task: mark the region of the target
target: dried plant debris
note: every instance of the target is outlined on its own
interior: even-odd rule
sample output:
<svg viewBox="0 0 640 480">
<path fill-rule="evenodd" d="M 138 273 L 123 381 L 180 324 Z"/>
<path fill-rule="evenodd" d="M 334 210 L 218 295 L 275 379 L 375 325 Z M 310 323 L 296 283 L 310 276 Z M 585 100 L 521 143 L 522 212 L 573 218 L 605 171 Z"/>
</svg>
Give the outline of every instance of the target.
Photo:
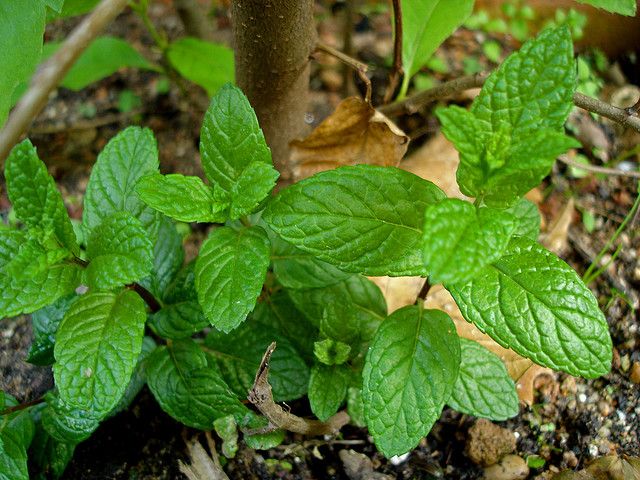
<svg viewBox="0 0 640 480">
<path fill-rule="evenodd" d="M 585 469 L 578 471 L 566 470 L 559 473 L 553 477 L 553 480 L 640 480 L 640 459 L 624 456 L 618 456 L 612 455 L 599 458 L 595 460 Z"/>
</svg>

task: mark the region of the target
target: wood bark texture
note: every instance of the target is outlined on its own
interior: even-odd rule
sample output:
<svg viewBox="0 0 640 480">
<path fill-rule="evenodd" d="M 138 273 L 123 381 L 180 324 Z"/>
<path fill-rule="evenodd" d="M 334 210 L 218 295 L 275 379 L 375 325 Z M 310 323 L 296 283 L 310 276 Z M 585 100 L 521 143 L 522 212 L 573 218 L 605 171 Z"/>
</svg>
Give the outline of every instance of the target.
<svg viewBox="0 0 640 480">
<path fill-rule="evenodd" d="M 304 137 L 310 131 L 305 119 L 307 111 L 309 80 L 309 57 L 313 50 L 316 38 L 313 20 L 313 0 L 231 0 L 235 58 L 236 84 L 247 96 L 257 115 L 259 122 L 272 153 L 275 168 L 281 173 L 279 188 L 291 182 L 292 166 L 289 160 L 289 141 L 295 138 Z"/>
</svg>

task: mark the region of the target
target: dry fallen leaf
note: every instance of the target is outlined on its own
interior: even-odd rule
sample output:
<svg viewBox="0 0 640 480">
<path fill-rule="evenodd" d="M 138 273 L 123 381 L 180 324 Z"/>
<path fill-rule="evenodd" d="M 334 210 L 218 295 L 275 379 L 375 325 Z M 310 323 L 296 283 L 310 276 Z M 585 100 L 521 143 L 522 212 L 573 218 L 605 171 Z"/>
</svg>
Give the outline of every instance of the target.
<svg viewBox="0 0 640 480">
<path fill-rule="evenodd" d="M 349 165 L 365 164 L 385 166 L 397 166 L 408 148 L 409 138 L 388 119 L 358 97 L 349 97 L 341 102 L 333 113 L 326 119 L 304 140 L 294 140 L 290 143 L 292 164 L 297 166 L 294 169 L 294 177 L 296 181 L 322 171 Z"/>
<path fill-rule="evenodd" d="M 540 243 L 546 248 L 560 257 L 568 247 L 568 231 L 573 219 L 575 211 L 574 204 L 574 199 L 570 198 L 560 214 L 553 222 L 547 232 L 543 233 L 540 237 Z"/>
<path fill-rule="evenodd" d="M 178 460 L 180 471 L 191 480 L 229 480 L 228 476 L 224 472 L 218 459 L 213 440 L 209 432 L 205 432 L 207 442 L 211 452 L 211 456 L 209 456 L 204 448 L 196 438 L 189 440 L 185 440 L 191 462 L 189 466 L 182 461 Z"/>
</svg>

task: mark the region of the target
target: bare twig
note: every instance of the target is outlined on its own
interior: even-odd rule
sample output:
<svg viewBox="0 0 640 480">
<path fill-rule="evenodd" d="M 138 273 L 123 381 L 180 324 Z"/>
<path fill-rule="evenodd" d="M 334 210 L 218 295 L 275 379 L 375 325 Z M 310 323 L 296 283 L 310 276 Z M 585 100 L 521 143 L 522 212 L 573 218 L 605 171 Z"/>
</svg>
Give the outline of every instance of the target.
<svg viewBox="0 0 640 480">
<path fill-rule="evenodd" d="M 614 176 L 622 176 L 632 178 L 640 179 L 640 172 L 636 171 L 624 171 L 617 169 L 602 167 L 591 165 L 586 165 L 576 162 L 571 159 L 566 155 L 560 155 L 557 159 L 563 163 L 576 168 L 591 172 Z"/>
<path fill-rule="evenodd" d="M 468 89 L 482 87 L 490 73 L 480 72 L 473 75 L 462 77 L 442 84 L 435 87 L 408 97 L 402 101 L 383 106 L 376 109 L 388 117 L 392 117 L 404 114 L 412 114 L 416 112 L 420 106 L 441 98 L 443 98 Z"/>
<path fill-rule="evenodd" d="M 299 417 L 289 412 L 284 411 L 282 407 L 274 402 L 271 387 L 268 382 L 269 362 L 277 343 L 273 342 L 268 346 L 256 375 L 253 387 L 249 390 L 248 399 L 269 421 L 271 429 L 282 429 L 307 435 L 332 435 L 337 433 L 350 419 L 347 413 L 343 411 L 337 413 L 326 421 L 312 420 Z M 257 429 L 246 433 L 265 433 Z"/>
<path fill-rule="evenodd" d="M 414 114 L 420 106 L 433 101 L 468 89 L 482 87 L 490 73 L 480 72 L 473 75 L 459 78 L 411 96 L 402 101 L 380 107 L 376 109 L 388 117 L 392 117 L 404 114 Z M 592 98 L 576 92 L 573 98 L 574 104 L 580 108 L 600 115 L 640 133 L 640 118 L 633 116 L 625 109 L 616 107 L 597 99 Z"/>
<path fill-rule="evenodd" d="M 403 73 L 402 62 L 402 42 L 403 38 L 402 23 L 402 12 L 400 0 L 392 0 L 394 15 L 394 42 L 393 61 L 390 73 L 390 79 L 384 97 L 383 101 L 385 104 L 391 101 L 392 97 Z"/>
<path fill-rule="evenodd" d="M 39 404 L 45 402 L 45 398 L 43 397 L 33 400 L 11 407 L 9 407 L 0 412 L 0 416 L 7 415 Z"/>
<path fill-rule="evenodd" d="M 370 79 L 365 75 L 368 70 L 367 65 L 351 57 L 329 45 L 321 42 L 316 43 L 316 51 L 321 51 L 333 56 L 350 67 L 356 70 L 366 86 L 366 95 L 365 100 L 370 106 L 371 102 L 371 98 L 372 88 Z"/>
<path fill-rule="evenodd" d="M 40 66 L 32 81 L 29 89 L 14 109 L 0 135 L 0 165 L 4 166 L 5 161 L 9 153 L 20 137 L 27 129 L 32 120 L 44 106 L 50 93 L 59 83 L 72 65 L 103 29 L 126 5 L 129 0 L 103 0 L 81 23 L 70 35 L 54 56 Z"/>
</svg>

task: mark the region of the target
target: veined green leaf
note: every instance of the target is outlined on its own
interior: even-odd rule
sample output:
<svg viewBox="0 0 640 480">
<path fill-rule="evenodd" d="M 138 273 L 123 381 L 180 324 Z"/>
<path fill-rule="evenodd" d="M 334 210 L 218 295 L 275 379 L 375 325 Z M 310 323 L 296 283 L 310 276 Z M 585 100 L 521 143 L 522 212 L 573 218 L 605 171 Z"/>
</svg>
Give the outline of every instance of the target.
<svg viewBox="0 0 640 480">
<path fill-rule="evenodd" d="M 328 304 L 334 301 L 337 305 L 344 304 L 352 304 L 358 315 L 358 328 L 361 341 L 367 342 L 372 339 L 378 327 L 387 315 L 387 306 L 383 294 L 375 283 L 360 275 L 355 275 L 342 282 L 325 288 L 294 290 L 289 290 L 289 295 L 297 307 L 309 320 L 313 325 L 320 327 Z"/>
<path fill-rule="evenodd" d="M 5 176 L 7 183 L 7 192 L 19 219 L 29 228 L 41 228 L 51 225 L 60 245 L 68 250 L 77 254 L 79 250 L 68 213 L 62 199 L 60 192 L 56 189 L 54 180 L 48 173 L 46 167 L 37 156 L 36 150 L 28 139 L 13 148 L 5 166 Z"/>
<path fill-rule="evenodd" d="M 257 210 L 265 199 L 270 195 L 274 188 L 279 174 L 273 167 L 270 162 L 266 163 L 263 161 L 254 161 L 247 166 L 241 173 L 231 191 L 231 197 L 230 220 L 236 220 L 250 214 Z"/>
<path fill-rule="evenodd" d="M 461 25 L 472 12 L 474 0 L 402 0 L 401 4 L 403 21 L 402 56 L 403 69 L 405 73 L 401 91 L 403 95 L 407 92 L 410 79 L 427 61 L 443 41 L 452 34 L 455 29 Z"/>
<path fill-rule="evenodd" d="M 28 410 L 20 410 L 6 415 L 0 416 L 0 436 L 3 430 L 10 430 L 16 433 L 21 444 L 26 448 L 28 448 L 32 441 L 35 431 L 34 422 Z M 5 407 L 16 407 L 19 403 L 16 398 L 9 394 L 4 394 L 5 398 Z M 0 452 L 2 452 L 1 447 Z"/>
<path fill-rule="evenodd" d="M 73 455 L 75 449 L 75 445 L 70 444 L 58 441 L 50 435 L 42 425 L 41 419 L 36 420 L 36 428 L 33 440 L 28 450 L 28 455 L 29 463 L 36 466 L 38 472 L 50 472 L 53 478 L 60 478 Z M 42 404 L 42 409 L 46 408 L 46 404 Z M 41 417 L 41 414 L 37 416 Z"/>
<path fill-rule="evenodd" d="M 506 367 L 495 354 L 476 342 L 460 337 L 461 347 L 461 361 L 459 375 L 454 385 L 452 394 L 446 404 L 459 412 L 497 421 L 505 420 L 518 415 L 519 401 L 515 388 L 515 384 L 508 374 Z"/>
<path fill-rule="evenodd" d="M 226 84 L 216 93 L 206 113 L 202 126 L 200 148 L 203 168 L 206 176 L 212 185 L 217 185 L 224 191 L 230 194 L 245 168 L 253 162 L 259 162 L 271 164 L 271 154 L 258 123 L 257 118 L 247 99 L 239 89 L 230 84 Z"/>
<path fill-rule="evenodd" d="M 158 236 L 153 249 L 153 267 L 150 276 L 138 282 L 146 288 L 158 299 L 162 299 L 164 296 L 168 287 L 184 263 L 185 252 L 182 246 L 182 239 L 173 221 L 167 217 L 164 216 L 160 224 Z"/>
<path fill-rule="evenodd" d="M 32 325 L 35 339 L 29 350 L 29 356 L 26 361 L 35 365 L 43 366 L 52 365 L 55 361 L 54 354 L 55 336 L 59 323 L 62 319 L 71 305 L 79 297 L 75 292 L 60 298 L 53 304 L 43 308 L 33 313 L 31 317 Z"/>
<path fill-rule="evenodd" d="M 90 261 L 84 272 L 84 284 L 92 288 L 107 289 L 132 283 L 148 275 L 153 267 L 153 245 L 140 221 L 128 212 L 123 211 L 112 214 L 105 218 L 92 230 L 87 243 L 87 254 Z"/>
<path fill-rule="evenodd" d="M 277 341 L 277 347 L 272 356 L 270 363 L 269 382 L 272 387 L 274 398 L 277 402 L 294 400 L 301 397 L 306 393 L 309 379 L 309 369 L 289 340 L 277 330 L 253 320 L 249 319 L 238 328 L 227 334 L 213 330 L 206 337 L 207 352 L 210 358 L 209 363 L 215 361 L 224 379 L 231 389 L 241 398 L 245 396 L 248 389 L 252 386 L 264 352 L 271 342 Z"/>
<path fill-rule="evenodd" d="M 598 8 L 601 8 L 611 12 L 629 16 L 635 16 L 636 10 L 636 4 L 635 0 L 576 0 L 582 3 L 586 3 Z"/>
<path fill-rule="evenodd" d="M 269 263 L 270 244 L 266 233 L 261 227 L 251 226 L 238 231 L 230 227 L 222 227 L 214 230 L 202 245 L 195 269 L 196 286 L 199 301 L 211 324 L 220 330 L 228 332 L 243 322 L 254 307 L 263 285 Z"/>
<path fill-rule="evenodd" d="M 330 366 L 344 364 L 348 360 L 351 349 L 351 345 L 329 338 L 323 340 L 314 342 L 314 354 L 317 360 L 318 360 L 323 364 Z"/>
<path fill-rule="evenodd" d="M 70 408 L 85 409 L 97 416 L 104 417 L 118 404 L 128 383 L 141 350 L 146 316 L 144 303 L 137 293 L 130 290 L 124 290 L 118 293 L 91 291 L 78 298 L 71 306 L 58 327 L 54 352 L 56 362 L 53 367 L 55 379 L 61 398 Z"/>
<path fill-rule="evenodd" d="M 456 106 L 436 112 L 442 123 L 442 131 L 459 149 L 461 162 L 458 171 L 458 182 L 463 193 L 473 197 L 483 194 L 486 205 L 504 208 L 510 206 L 529 189 L 536 185 L 549 171 L 556 155 L 577 144 L 559 132 L 571 109 L 575 83 L 575 72 L 572 41 L 567 26 L 542 32 L 536 39 L 526 42 L 520 50 L 509 56 L 487 80 L 481 92 L 468 112 Z"/>
<path fill-rule="evenodd" d="M 239 422 L 249 411 L 231 392 L 217 369 L 208 366 L 204 352 L 190 339 L 176 341 L 156 349 L 148 360 L 147 367 L 148 386 L 162 408 L 175 419 L 189 426 L 204 430 L 213 430 L 215 420 L 228 415 L 233 415 Z"/>
<path fill-rule="evenodd" d="M 427 207 L 425 217 L 422 254 L 425 265 L 430 273 L 430 281 L 435 283 L 448 282 L 460 282 L 465 283 L 476 276 L 484 267 L 501 257 L 517 225 L 515 217 L 509 213 L 486 208 L 476 209 L 471 203 L 458 199 L 447 198 Z"/>
<path fill-rule="evenodd" d="M 397 168 L 361 165 L 354 167 L 344 167 L 320 173 L 282 190 L 267 205 L 262 218 L 274 231 L 288 242 L 309 253 L 348 272 L 360 272 L 366 275 L 426 275 L 420 252 L 421 224 L 427 206 L 445 197 L 444 193 L 432 183 Z"/>
<path fill-rule="evenodd" d="M 30 239 L 20 247 L 18 253 L 6 264 L 5 268 L 8 274 L 14 278 L 20 280 L 32 278 L 53 266 L 60 263 L 66 258 L 72 255 L 70 251 L 64 248 L 57 248 L 53 250 L 46 251 L 38 241 L 34 239 Z"/>
<path fill-rule="evenodd" d="M 94 39 L 69 70 L 61 82 L 60 86 L 74 91 L 78 91 L 93 83 L 103 79 L 115 73 L 123 67 L 131 67 L 146 70 L 158 71 L 157 67 L 153 66 L 124 39 L 115 37 L 104 36 Z M 61 47 L 62 42 L 52 42 L 44 45 L 43 52 L 43 59 L 50 57 Z"/>
<path fill-rule="evenodd" d="M 71 265 L 65 265 L 53 266 L 33 277 L 20 280 L 11 277 L 6 271 L 6 266 L 13 256 L 17 254 L 21 245 L 28 241 L 28 234 L 22 231 L 10 230 L 0 230 L 0 318 L 12 317 L 22 313 L 30 313 L 52 304 L 59 298 L 74 291 L 81 281 L 81 270 Z"/>
<path fill-rule="evenodd" d="M 167 305 L 166 305 L 158 311 L 150 315 L 148 319 L 149 325 L 155 333 L 164 338 L 179 339 L 190 337 L 211 324 L 204 314 L 200 305 L 196 300 L 189 300 Z"/>
<path fill-rule="evenodd" d="M 319 419 L 324 421 L 336 413 L 345 399 L 351 376 L 350 368 L 347 364 L 329 366 L 321 364 L 316 364 L 312 370 L 309 382 L 309 400 L 312 411 Z"/>
<path fill-rule="evenodd" d="M 221 223 L 225 221 L 228 215 L 225 211 L 229 205 L 228 201 L 219 189 L 206 185 L 199 177 L 176 174 L 163 175 L 155 174 L 143 178 L 139 181 L 135 189 L 142 200 L 152 208 L 176 220 L 184 222 L 200 222 Z"/>
<path fill-rule="evenodd" d="M 326 301 L 320 322 L 320 331 L 321 337 L 339 340 L 348 344 L 356 344 L 360 339 L 363 330 L 360 317 L 355 304 L 349 301 L 347 297 L 342 295 L 326 296 Z"/>
<path fill-rule="evenodd" d="M 83 223 L 86 238 L 99 223 L 114 212 L 127 211 L 140 220 L 147 231 L 152 242 L 156 240 L 162 215 L 144 203 L 135 190 L 135 186 L 142 177 L 158 173 L 158 153 L 155 139 L 151 130 L 137 127 L 128 127 L 110 140 L 99 156 L 90 176 L 84 200 Z"/>
<path fill-rule="evenodd" d="M 42 46 L 45 27 L 46 10 L 44 2 L 40 0 L 1 1 L 0 8 L 0 66 L 0 93 L 0 128 L 4 125 L 11 103 L 12 92 L 21 81 L 27 80 L 39 62 Z"/>
<path fill-rule="evenodd" d="M 29 475 L 27 465 L 27 454 L 26 449 L 29 445 L 24 445 L 19 433 L 9 428 L 0 429 L 0 479 L 5 480 L 29 480 Z"/>
<path fill-rule="evenodd" d="M 417 306 L 408 306 L 396 311 L 382 323 L 369 349 L 363 373 L 363 397 L 367 424 L 377 447 L 387 457 L 403 454 L 415 447 L 428 432 L 439 417 L 443 406 L 449 398 L 458 374 L 460 359 L 460 344 L 453 322 L 444 312 L 437 310 L 424 310 Z"/>
<path fill-rule="evenodd" d="M 536 204 L 524 198 L 521 198 L 518 203 L 511 207 L 507 211 L 515 216 L 518 221 L 518 225 L 514 233 L 515 235 L 524 236 L 536 241 L 538 238 L 540 231 L 540 227 L 541 217 Z"/>
<path fill-rule="evenodd" d="M 234 82 L 234 60 L 233 51 L 226 46 L 212 43 L 192 37 L 186 37 L 171 43 L 168 48 L 166 53 L 169 63 L 185 78 L 203 87 L 211 98 L 226 82 Z"/>
<path fill-rule="evenodd" d="M 592 378 L 606 374 L 611 369 L 612 345 L 606 321 L 593 294 L 567 264 L 535 242 L 525 237 L 514 237 L 502 258 L 489 266 L 473 280 L 465 285 L 459 284 L 448 286 L 464 317 L 503 346 L 509 348 L 541 365 L 564 371 L 570 374 Z"/>
<path fill-rule="evenodd" d="M 55 393 L 49 392 L 45 395 L 47 406 L 42 410 L 41 419 L 43 427 L 51 437 L 58 441 L 66 444 L 75 445 L 89 438 L 94 431 L 98 428 L 102 416 L 81 408 L 72 408 L 67 405 Z"/>
<path fill-rule="evenodd" d="M 320 288 L 336 284 L 350 277 L 352 274 L 341 271 L 337 267 L 318 259 L 312 254 L 302 251 L 275 234 L 271 234 L 270 238 L 273 251 L 271 258 L 274 273 L 280 284 L 289 289 L 297 289 Z"/>
<path fill-rule="evenodd" d="M 244 438 L 245 443 L 251 448 L 255 450 L 267 450 L 275 447 L 281 444 L 285 436 L 285 431 L 278 429 L 265 434 L 249 435 L 245 435 Z M 266 427 L 269 423 L 268 419 L 261 415 L 257 415 L 251 410 L 244 420 L 238 424 L 248 429 L 255 428 Z"/>
<path fill-rule="evenodd" d="M 278 332 L 280 336 L 287 339 L 295 348 L 299 356 L 301 357 L 309 364 L 313 364 L 313 344 L 317 336 L 317 329 L 305 319 L 303 314 L 298 310 L 286 291 L 280 291 L 269 296 L 262 301 L 257 303 L 255 310 L 252 312 L 251 317 L 257 323 L 271 328 Z"/>
</svg>

